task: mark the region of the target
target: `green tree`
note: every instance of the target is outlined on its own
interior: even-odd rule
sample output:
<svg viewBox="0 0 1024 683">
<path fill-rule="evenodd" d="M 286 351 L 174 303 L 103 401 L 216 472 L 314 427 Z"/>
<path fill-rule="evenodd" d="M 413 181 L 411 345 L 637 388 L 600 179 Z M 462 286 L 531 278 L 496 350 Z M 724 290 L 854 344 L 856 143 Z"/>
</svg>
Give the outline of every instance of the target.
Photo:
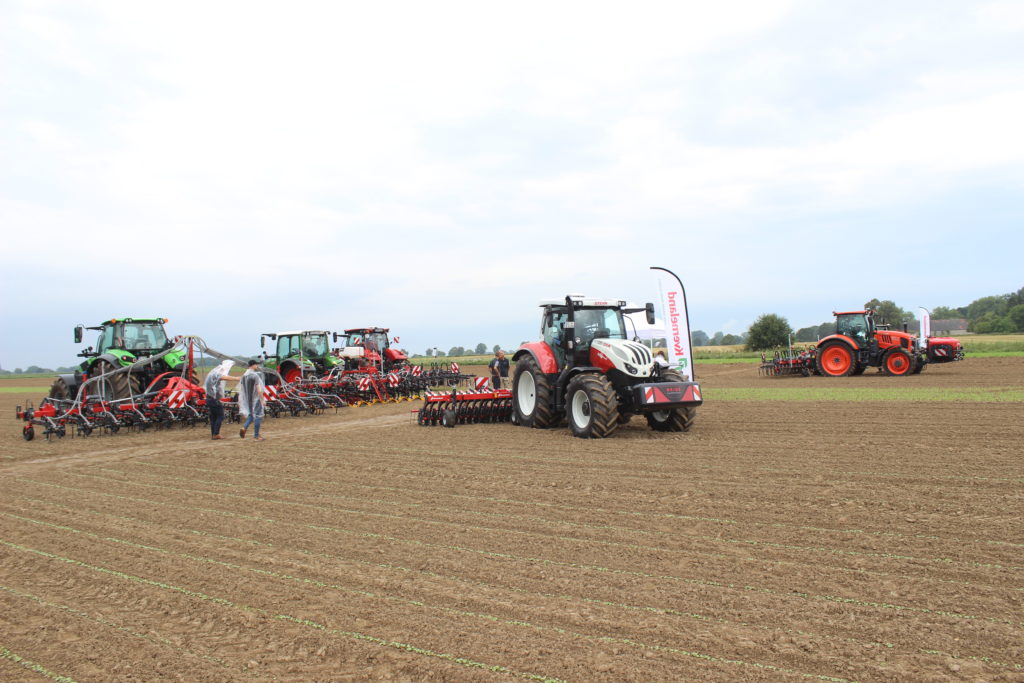
<svg viewBox="0 0 1024 683">
<path fill-rule="evenodd" d="M 815 342 L 818 338 L 818 326 L 811 326 L 797 330 L 794 335 L 794 341 L 803 342 Z"/>
<path fill-rule="evenodd" d="M 998 296 L 988 296 L 977 299 L 967 306 L 967 317 L 971 322 L 979 320 L 988 313 L 992 313 L 996 316 L 1004 316 L 1009 307 L 1008 302 L 1010 295 L 1000 295 Z"/>
<path fill-rule="evenodd" d="M 478 355 L 482 355 L 487 353 L 487 344 L 481 342 L 481 343 L 477 344 L 475 348 L 475 353 Z"/>
<path fill-rule="evenodd" d="M 943 306 L 935 307 L 931 312 L 931 318 L 934 320 L 941 320 L 956 319 L 964 317 L 964 313 L 959 309 Z"/>
<path fill-rule="evenodd" d="M 722 340 L 722 345 L 735 345 L 741 343 L 741 339 L 739 336 L 731 334 L 725 334 Z"/>
<path fill-rule="evenodd" d="M 461 356 L 465 355 L 465 351 L 464 347 L 458 346 L 453 346 L 448 352 L 448 356 Z"/>
<path fill-rule="evenodd" d="M 496 344 L 492 347 L 492 351 L 493 353 L 497 353 L 501 348 L 500 344 Z"/>
<path fill-rule="evenodd" d="M 709 345 L 716 346 L 721 346 L 724 338 L 724 333 L 718 330 L 712 337 L 709 342 Z"/>
<path fill-rule="evenodd" d="M 1024 303 L 1016 305 L 1009 309 L 1006 317 L 1011 321 L 1015 328 L 1014 331 L 1019 331 L 1024 332 Z"/>
<path fill-rule="evenodd" d="M 877 299 L 873 299 L 863 305 L 867 309 L 872 309 L 876 311 L 875 319 L 876 323 L 883 321 L 891 325 L 893 329 L 898 328 L 903 321 L 915 320 L 915 316 L 911 312 L 903 310 L 891 300 L 887 300 L 881 301 Z"/>
<path fill-rule="evenodd" d="M 792 329 L 786 319 L 776 314 L 763 314 L 756 319 L 747 332 L 747 350 L 757 351 L 769 349 L 787 344 Z"/>
<path fill-rule="evenodd" d="M 709 341 L 709 337 L 705 331 L 701 330 L 697 330 L 691 333 L 691 341 L 693 346 L 706 346 Z"/>
</svg>

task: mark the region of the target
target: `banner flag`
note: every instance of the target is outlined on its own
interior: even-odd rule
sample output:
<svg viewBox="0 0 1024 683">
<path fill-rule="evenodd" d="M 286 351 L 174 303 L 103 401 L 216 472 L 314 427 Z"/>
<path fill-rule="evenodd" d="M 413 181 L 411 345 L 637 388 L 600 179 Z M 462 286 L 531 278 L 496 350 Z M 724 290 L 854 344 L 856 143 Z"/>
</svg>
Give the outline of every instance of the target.
<svg viewBox="0 0 1024 683">
<path fill-rule="evenodd" d="M 652 267 L 657 273 L 661 297 L 662 313 L 664 318 L 667 338 L 667 358 L 669 366 L 690 380 L 694 379 L 693 360 L 685 291 L 680 280 L 672 272 L 660 267 Z"/>
</svg>

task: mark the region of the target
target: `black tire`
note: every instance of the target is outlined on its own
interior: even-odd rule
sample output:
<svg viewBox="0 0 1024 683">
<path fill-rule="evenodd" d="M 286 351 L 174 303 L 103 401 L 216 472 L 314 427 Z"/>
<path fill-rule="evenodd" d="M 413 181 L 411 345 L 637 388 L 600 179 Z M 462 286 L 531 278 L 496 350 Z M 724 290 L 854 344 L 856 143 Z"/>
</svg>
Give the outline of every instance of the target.
<svg viewBox="0 0 1024 683">
<path fill-rule="evenodd" d="M 863 374 L 867 368 L 867 366 L 858 364 L 849 375 L 853 376 L 857 376 Z"/>
<path fill-rule="evenodd" d="M 816 356 L 816 368 L 819 374 L 826 376 L 837 377 L 848 376 L 854 372 L 858 365 L 855 354 L 848 344 L 837 340 L 824 343 L 818 350 Z M 839 360 L 845 356 L 845 361 Z"/>
<path fill-rule="evenodd" d="M 566 392 L 566 417 L 573 436 L 580 438 L 606 438 L 617 430 L 619 414 L 617 398 L 614 389 L 608 379 L 603 375 L 589 373 L 576 376 L 569 382 Z"/>
<path fill-rule="evenodd" d="M 664 432 L 684 432 L 690 429 L 696 416 L 696 407 L 685 407 L 680 409 L 657 411 L 645 414 L 646 421 L 652 430 Z M 675 370 L 666 370 L 661 373 L 662 382 L 680 382 L 687 381 Z"/>
<path fill-rule="evenodd" d="M 35 435 L 35 431 L 33 426 L 29 425 L 23 428 L 23 439 L 26 441 L 30 441 L 34 439 Z"/>
<path fill-rule="evenodd" d="M 556 423 L 551 404 L 551 387 L 547 376 L 542 373 L 535 359 L 530 355 L 526 355 L 517 362 L 513 382 L 513 408 L 519 424 L 526 427 L 543 428 L 552 426 Z"/>
<path fill-rule="evenodd" d="M 442 426 L 448 428 L 455 428 L 457 421 L 456 411 L 451 408 L 446 408 L 442 414 Z"/>
<path fill-rule="evenodd" d="M 924 359 L 920 358 L 916 358 L 914 367 L 911 374 L 919 374 L 925 370 L 927 363 Z"/>
<path fill-rule="evenodd" d="M 65 400 L 72 398 L 70 390 L 63 378 L 57 378 L 50 387 L 49 397 L 54 399 Z"/>
<path fill-rule="evenodd" d="M 104 380 L 99 381 L 91 385 L 87 390 L 91 395 L 98 396 L 104 400 L 114 400 L 128 398 L 141 392 L 139 379 L 138 375 L 127 372 L 120 372 Z M 96 377 L 111 372 L 115 369 L 109 362 L 103 359 L 99 359 L 91 366 L 90 377 Z"/>
</svg>

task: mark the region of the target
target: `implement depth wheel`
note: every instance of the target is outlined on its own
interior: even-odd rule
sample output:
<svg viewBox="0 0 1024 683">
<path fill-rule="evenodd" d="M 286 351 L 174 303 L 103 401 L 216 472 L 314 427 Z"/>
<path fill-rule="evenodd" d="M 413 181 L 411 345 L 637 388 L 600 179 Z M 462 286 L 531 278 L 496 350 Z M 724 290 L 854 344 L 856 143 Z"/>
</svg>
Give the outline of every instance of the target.
<svg viewBox="0 0 1024 683">
<path fill-rule="evenodd" d="M 884 355 L 882 363 L 883 372 L 887 375 L 892 376 L 902 376 L 910 374 L 913 369 L 914 362 L 911 356 L 904 349 L 892 349 Z"/>
<path fill-rule="evenodd" d="M 696 416 L 696 408 L 691 406 L 678 409 L 655 411 L 645 415 L 649 426 L 655 431 L 666 432 L 681 432 L 689 430 Z M 673 370 L 666 370 L 661 373 L 662 381 L 671 382 L 684 382 L 684 378 L 677 372 Z"/>
<path fill-rule="evenodd" d="M 840 341 L 831 341 L 825 343 L 818 351 L 816 359 L 818 372 L 825 376 L 840 377 L 850 375 L 856 368 L 853 351 L 847 344 Z"/>
<path fill-rule="evenodd" d="M 575 377 L 569 382 L 566 393 L 566 414 L 572 434 L 579 438 L 604 438 L 610 436 L 618 426 L 619 412 L 615 392 L 609 380 L 602 375 L 588 373 Z"/>
<path fill-rule="evenodd" d="M 543 428 L 552 427 L 555 421 L 551 405 L 551 388 L 547 376 L 542 373 L 535 359 L 528 355 L 520 359 L 516 365 L 512 391 L 513 395 L 513 407 L 519 424 L 528 427 Z"/>
</svg>

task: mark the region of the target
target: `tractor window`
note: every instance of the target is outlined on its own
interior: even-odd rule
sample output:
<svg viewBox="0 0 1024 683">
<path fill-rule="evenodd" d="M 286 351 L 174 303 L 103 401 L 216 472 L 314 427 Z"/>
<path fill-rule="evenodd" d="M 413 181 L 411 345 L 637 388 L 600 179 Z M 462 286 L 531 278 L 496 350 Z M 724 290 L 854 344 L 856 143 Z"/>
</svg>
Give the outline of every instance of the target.
<svg viewBox="0 0 1024 683">
<path fill-rule="evenodd" d="M 866 320 L 863 315 L 855 315 L 851 316 L 839 316 L 837 323 L 837 332 L 859 341 L 867 341 L 868 334 L 867 332 L 868 328 Z"/>
<path fill-rule="evenodd" d="M 544 320 L 543 338 L 548 345 L 554 348 L 560 346 L 563 338 L 564 330 L 564 325 L 567 320 L 567 313 L 563 311 L 553 311 L 546 314 Z"/>
<path fill-rule="evenodd" d="M 300 346 L 299 335 L 287 335 L 285 336 L 279 336 L 277 342 L 277 356 L 282 359 L 294 355 L 298 354 Z"/>
<path fill-rule="evenodd" d="M 621 313 L 615 309 L 584 309 L 577 312 L 575 316 L 576 322 L 576 336 L 580 338 L 582 345 L 588 345 L 596 338 L 605 338 L 626 339 Z"/>
<path fill-rule="evenodd" d="M 167 339 L 162 324 L 158 323 L 149 322 L 145 323 L 127 323 L 123 324 L 124 340 L 124 348 L 128 350 L 154 350 L 163 349 L 167 344 Z"/>
<path fill-rule="evenodd" d="M 367 337 L 368 347 L 377 350 L 387 349 L 389 345 L 387 335 L 383 333 L 370 333 Z"/>
<path fill-rule="evenodd" d="M 114 336 L 115 328 L 111 324 L 103 328 L 97 341 L 97 352 L 102 353 L 114 346 Z"/>
<path fill-rule="evenodd" d="M 303 348 L 303 355 L 313 357 L 322 357 L 327 355 L 328 351 L 328 344 L 326 335 L 315 334 L 306 336 Z"/>
</svg>

